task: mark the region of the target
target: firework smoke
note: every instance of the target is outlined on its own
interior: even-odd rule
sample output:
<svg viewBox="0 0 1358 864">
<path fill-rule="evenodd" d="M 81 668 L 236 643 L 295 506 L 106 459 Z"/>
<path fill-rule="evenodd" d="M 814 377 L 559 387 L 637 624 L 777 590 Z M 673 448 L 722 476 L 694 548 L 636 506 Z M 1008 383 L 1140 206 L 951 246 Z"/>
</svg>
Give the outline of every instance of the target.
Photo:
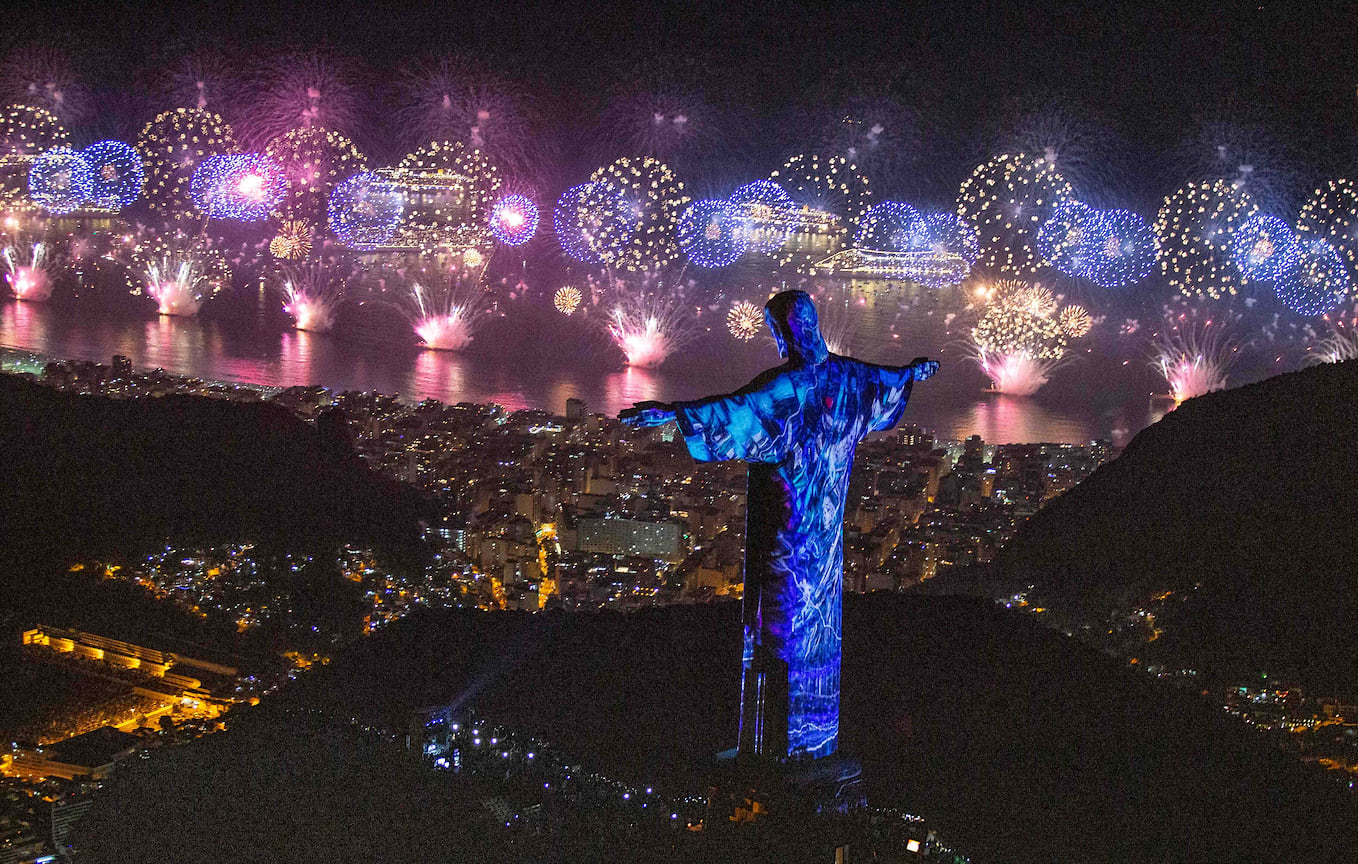
<svg viewBox="0 0 1358 864">
<path fill-rule="evenodd" d="M 409 138 L 421 141 L 459 141 L 471 149 L 483 151 L 500 165 L 517 173 L 528 172 L 533 155 L 536 112 L 529 95 L 509 81 L 462 56 L 450 56 L 425 62 L 406 71 L 400 76 L 397 118 Z"/>
<path fill-rule="evenodd" d="M 86 113 L 89 103 L 87 89 L 77 81 L 68 58 L 58 49 L 42 43 L 32 43 L 18 48 L 9 55 L 0 70 L 0 93 L 6 101 L 39 107 L 48 110 L 66 124 L 79 120 Z"/>
<path fill-rule="evenodd" d="M 360 95 L 353 83 L 354 75 L 344 62 L 318 52 L 307 52 L 278 58 L 263 74 L 257 97 L 249 115 L 249 123 L 244 136 L 251 146 L 260 149 L 268 141 L 290 130 L 321 127 L 339 133 L 348 133 L 357 125 L 360 109 Z"/>
</svg>

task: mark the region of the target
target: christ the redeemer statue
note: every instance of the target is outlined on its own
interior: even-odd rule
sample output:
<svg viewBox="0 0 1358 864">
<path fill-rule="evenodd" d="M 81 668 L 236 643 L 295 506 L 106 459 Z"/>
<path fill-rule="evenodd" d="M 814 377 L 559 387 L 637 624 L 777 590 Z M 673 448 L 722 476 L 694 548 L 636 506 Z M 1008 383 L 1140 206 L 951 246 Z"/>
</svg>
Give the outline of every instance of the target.
<svg viewBox="0 0 1358 864">
<path fill-rule="evenodd" d="M 815 306 L 804 291 L 784 291 L 766 304 L 765 317 L 785 363 L 765 372 L 733 394 L 673 404 L 643 401 L 620 415 L 625 424 L 646 428 L 676 420 L 691 454 L 697 461 L 742 460 L 749 462 L 743 613 L 744 639 L 739 758 L 780 762 L 827 757 L 837 750 L 840 684 L 843 530 L 845 502 L 855 447 L 869 432 L 888 430 L 898 423 L 914 383 L 935 374 L 938 363 L 921 358 L 904 367 L 880 366 L 830 353 L 820 333 Z"/>
</svg>

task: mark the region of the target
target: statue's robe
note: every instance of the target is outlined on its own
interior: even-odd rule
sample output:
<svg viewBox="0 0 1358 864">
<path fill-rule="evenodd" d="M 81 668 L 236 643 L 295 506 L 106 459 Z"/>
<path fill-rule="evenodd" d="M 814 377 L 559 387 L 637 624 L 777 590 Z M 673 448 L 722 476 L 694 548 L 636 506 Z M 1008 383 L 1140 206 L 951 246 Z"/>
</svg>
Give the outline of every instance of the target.
<svg viewBox="0 0 1358 864">
<path fill-rule="evenodd" d="M 842 611 L 843 519 L 849 478 L 856 446 L 869 432 L 891 429 L 899 420 L 913 385 L 913 368 L 879 366 L 832 354 L 816 365 L 792 361 L 764 373 L 736 393 L 676 404 L 676 419 L 692 456 L 698 461 L 741 460 L 749 461 L 746 551 L 744 578 L 744 640 L 739 754 L 780 761 L 826 757 L 837 749 Z"/>
</svg>

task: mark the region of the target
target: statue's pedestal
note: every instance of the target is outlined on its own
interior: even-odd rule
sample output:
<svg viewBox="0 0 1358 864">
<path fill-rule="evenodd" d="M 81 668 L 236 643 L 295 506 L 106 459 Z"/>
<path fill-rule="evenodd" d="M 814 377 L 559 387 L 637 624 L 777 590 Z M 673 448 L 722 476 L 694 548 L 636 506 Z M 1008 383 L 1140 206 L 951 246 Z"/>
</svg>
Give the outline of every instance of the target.
<svg viewBox="0 0 1358 864">
<path fill-rule="evenodd" d="M 866 806 L 862 767 L 857 761 L 841 754 L 805 761 L 777 763 L 739 760 L 734 749 L 718 754 L 709 795 L 708 820 L 742 823 L 769 819 L 795 818 L 799 814 L 842 814 Z"/>
</svg>

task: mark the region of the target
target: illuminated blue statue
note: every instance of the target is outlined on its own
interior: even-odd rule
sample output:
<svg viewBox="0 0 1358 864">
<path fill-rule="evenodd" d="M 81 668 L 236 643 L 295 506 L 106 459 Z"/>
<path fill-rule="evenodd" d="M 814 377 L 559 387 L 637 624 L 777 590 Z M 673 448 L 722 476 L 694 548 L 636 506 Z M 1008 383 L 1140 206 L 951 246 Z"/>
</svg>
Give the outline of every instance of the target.
<svg viewBox="0 0 1358 864">
<path fill-rule="evenodd" d="M 890 429 L 899 421 L 914 382 L 935 374 L 939 364 L 922 358 L 905 367 L 880 366 L 829 353 L 820 333 L 815 306 L 804 291 L 784 291 L 767 303 L 764 315 L 786 363 L 765 372 L 733 394 L 674 404 L 643 402 L 621 414 L 626 424 L 644 428 L 676 420 L 693 457 L 698 461 L 739 460 L 749 461 L 747 535 L 744 592 L 744 639 L 741 716 L 738 749 L 741 756 L 780 762 L 829 756 L 837 750 L 840 685 L 843 528 L 845 502 L 855 447 L 870 432 Z"/>
</svg>

